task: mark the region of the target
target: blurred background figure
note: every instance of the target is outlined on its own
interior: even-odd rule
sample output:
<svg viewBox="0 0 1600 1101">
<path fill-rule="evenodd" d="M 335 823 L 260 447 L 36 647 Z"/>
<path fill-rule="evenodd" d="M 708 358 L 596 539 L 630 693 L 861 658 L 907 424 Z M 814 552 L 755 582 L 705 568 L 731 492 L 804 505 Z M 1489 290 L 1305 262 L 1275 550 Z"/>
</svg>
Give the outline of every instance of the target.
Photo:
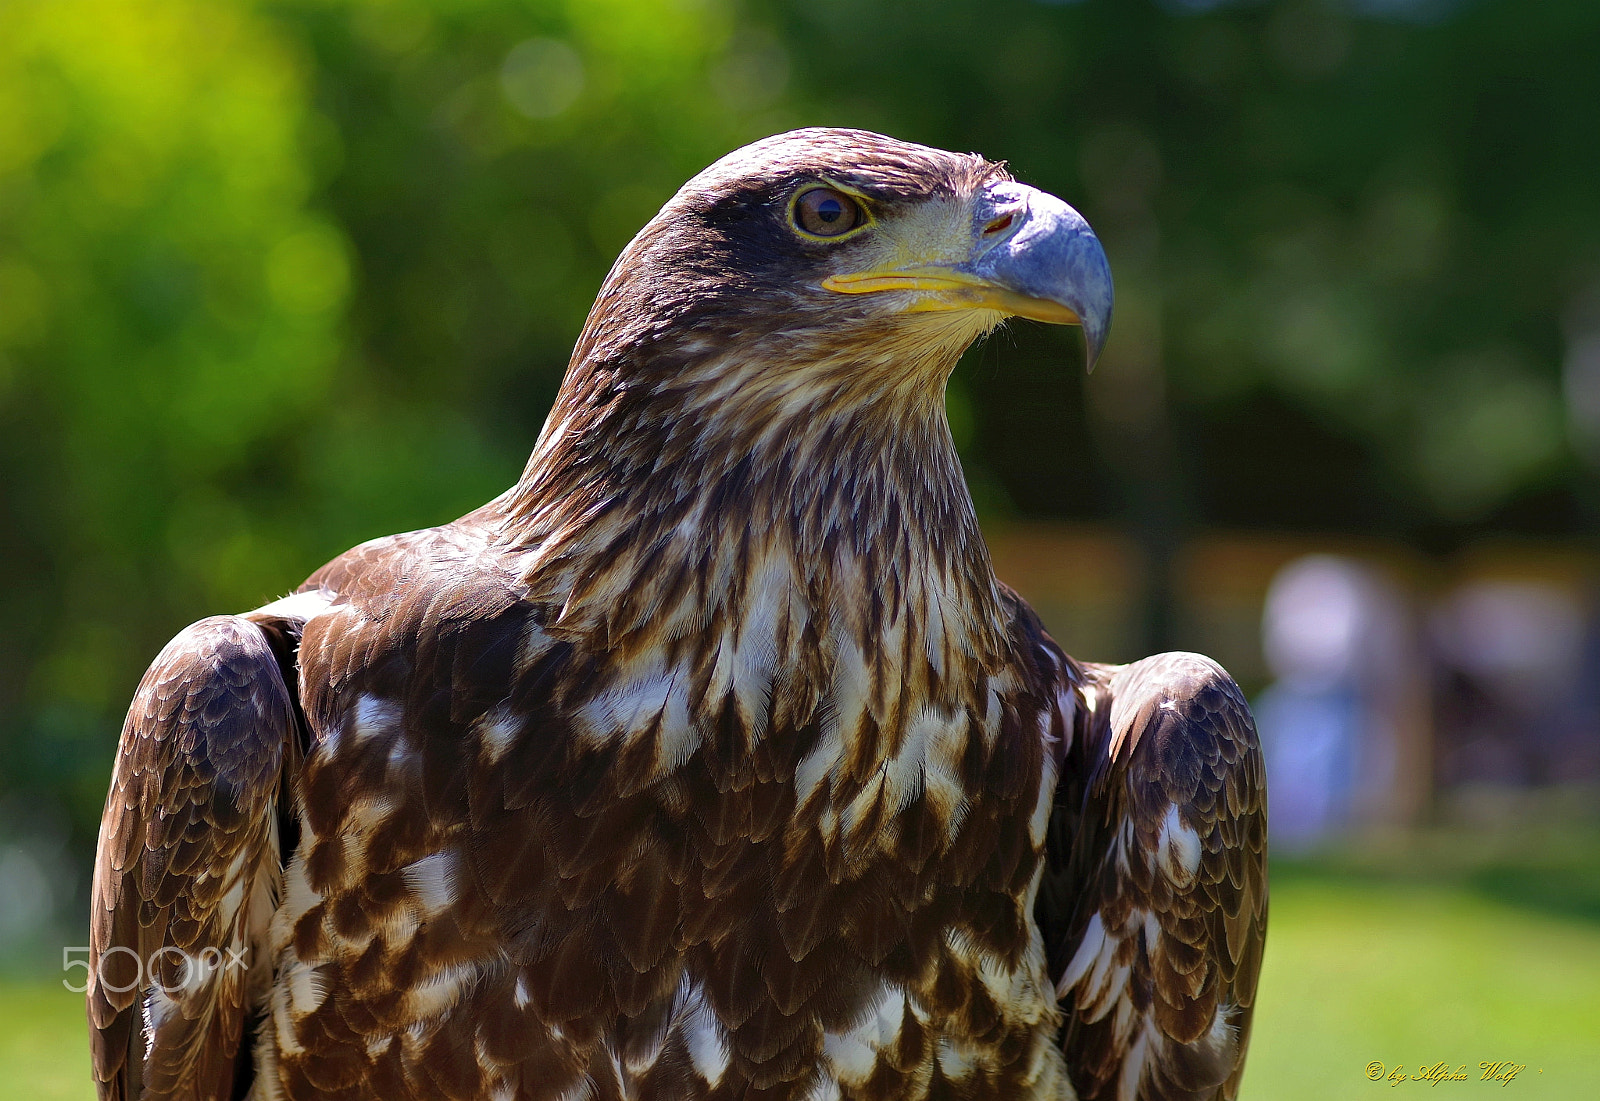
<svg viewBox="0 0 1600 1101">
<path fill-rule="evenodd" d="M 1596 643 L 1592 601 L 1582 591 L 1551 581 L 1492 578 L 1467 581 L 1450 592 L 1431 615 L 1431 641 L 1437 664 L 1437 711 L 1440 728 L 1437 780 L 1441 788 L 1562 785 L 1595 780 L 1600 772 L 1600 738 L 1596 732 Z"/>
<path fill-rule="evenodd" d="M 1406 603 L 1399 592 L 1374 569 L 1352 559 L 1329 555 L 1312 555 L 1293 560 L 1277 573 L 1267 594 L 1262 619 L 1264 659 L 1276 680 L 1256 701 L 1257 719 L 1268 761 L 1270 829 L 1275 849 L 1300 849 L 1353 825 L 1397 823 L 1411 818 L 1417 806 L 1418 758 L 1426 753 L 1426 721 L 1418 705 L 1425 680 Z"/>
</svg>

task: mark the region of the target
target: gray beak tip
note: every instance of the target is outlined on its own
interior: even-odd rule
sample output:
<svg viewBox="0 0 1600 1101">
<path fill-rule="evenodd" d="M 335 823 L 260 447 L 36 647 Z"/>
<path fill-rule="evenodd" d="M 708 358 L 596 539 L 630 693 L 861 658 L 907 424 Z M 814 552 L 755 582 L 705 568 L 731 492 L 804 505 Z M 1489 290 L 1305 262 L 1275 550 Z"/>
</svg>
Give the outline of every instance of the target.
<svg viewBox="0 0 1600 1101">
<path fill-rule="evenodd" d="M 1108 335 L 1110 316 L 1109 310 L 1103 317 L 1093 319 L 1085 318 L 1082 328 L 1084 332 L 1086 373 L 1092 374 L 1098 362 Z"/>
<path fill-rule="evenodd" d="M 1009 181 L 990 190 L 997 209 L 1008 206 L 1024 211 L 1013 233 L 978 261 L 977 272 L 1018 293 L 1071 308 L 1080 321 L 1085 337 L 1087 367 L 1092 371 L 1109 336 L 1114 296 L 1110 265 L 1102 245 L 1084 218 L 1067 203 L 1045 192 Z"/>
</svg>

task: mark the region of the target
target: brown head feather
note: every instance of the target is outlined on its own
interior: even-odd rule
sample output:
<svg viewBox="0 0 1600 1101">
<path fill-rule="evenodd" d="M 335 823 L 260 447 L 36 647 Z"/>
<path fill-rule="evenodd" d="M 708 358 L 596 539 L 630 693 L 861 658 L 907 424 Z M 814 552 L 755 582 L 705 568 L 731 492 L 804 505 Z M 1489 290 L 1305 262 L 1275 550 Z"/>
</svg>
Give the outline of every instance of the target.
<svg viewBox="0 0 1600 1101">
<path fill-rule="evenodd" d="M 560 629 L 600 632 L 613 646 L 681 603 L 703 617 L 749 595 L 755 572 L 781 557 L 803 585 L 836 607 L 860 610 L 855 632 L 864 643 L 881 636 L 883 615 L 941 630 L 991 669 L 1000 659 L 1005 621 L 944 412 L 944 384 L 966 346 L 1000 317 L 989 312 L 898 314 L 821 289 L 822 279 L 848 267 L 860 246 L 805 242 L 785 224 L 793 192 L 818 181 L 840 184 L 872 198 L 881 219 L 931 202 L 967 200 L 984 183 L 1009 178 L 1001 165 L 857 131 L 812 129 L 779 135 L 729 155 L 686 184 L 621 255 L 596 300 L 551 414 L 520 483 L 497 504 L 508 537 L 537 549 L 527 578 L 561 609 Z M 918 596 L 930 567 L 955 600 L 932 597 L 906 615 L 901 603 Z"/>
</svg>

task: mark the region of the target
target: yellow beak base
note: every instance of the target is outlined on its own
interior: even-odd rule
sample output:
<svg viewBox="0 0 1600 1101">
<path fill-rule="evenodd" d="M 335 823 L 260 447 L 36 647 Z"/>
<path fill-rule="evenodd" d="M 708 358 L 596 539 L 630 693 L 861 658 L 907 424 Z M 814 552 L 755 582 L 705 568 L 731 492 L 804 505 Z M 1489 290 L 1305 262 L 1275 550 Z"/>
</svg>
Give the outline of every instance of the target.
<svg viewBox="0 0 1600 1101">
<path fill-rule="evenodd" d="M 1075 311 L 1057 302 L 1026 296 L 964 273 L 948 269 L 923 269 L 911 271 L 871 271 L 830 276 L 822 281 L 821 286 L 831 292 L 845 294 L 870 294 L 892 292 L 915 292 L 918 296 L 905 312 L 937 312 L 967 309 L 991 309 L 1010 315 L 1053 324 L 1082 325 L 1081 319 Z"/>
</svg>

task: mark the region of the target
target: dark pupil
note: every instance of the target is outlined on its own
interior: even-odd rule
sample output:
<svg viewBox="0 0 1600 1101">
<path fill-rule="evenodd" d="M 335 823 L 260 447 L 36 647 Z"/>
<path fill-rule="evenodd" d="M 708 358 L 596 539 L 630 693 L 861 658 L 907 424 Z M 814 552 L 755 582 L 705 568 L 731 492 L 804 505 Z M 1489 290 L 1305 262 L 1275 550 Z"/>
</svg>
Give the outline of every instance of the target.
<svg viewBox="0 0 1600 1101">
<path fill-rule="evenodd" d="M 803 194 L 800 198 L 797 213 L 801 228 L 819 236 L 835 236 L 845 233 L 856 225 L 860 216 L 859 211 L 848 198 L 831 189 L 815 188 Z"/>
</svg>

